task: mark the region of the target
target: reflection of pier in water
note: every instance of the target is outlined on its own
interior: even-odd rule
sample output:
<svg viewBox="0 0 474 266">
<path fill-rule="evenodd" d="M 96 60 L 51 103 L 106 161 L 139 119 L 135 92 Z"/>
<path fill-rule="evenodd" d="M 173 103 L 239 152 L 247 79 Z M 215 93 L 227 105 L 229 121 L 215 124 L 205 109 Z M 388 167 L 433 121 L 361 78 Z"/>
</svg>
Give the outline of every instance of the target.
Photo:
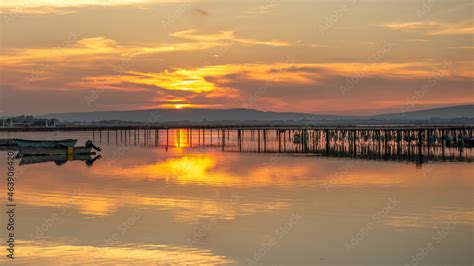
<svg viewBox="0 0 474 266">
<path fill-rule="evenodd" d="M 346 157 L 376 160 L 411 161 L 421 164 L 426 161 L 464 161 L 469 162 L 473 159 L 472 152 L 473 143 L 472 127 L 404 127 L 326 128 L 307 127 L 303 128 L 268 128 L 219 128 L 209 127 L 205 128 L 132 128 L 98 129 L 91 130 L 94 140 L 100 142 L 133 145 L 139 145 L 170 148 L 214 147 L 227 152 L 282 153 L 295 153 L 314 154 L 335 157 Z"/>
</svg>

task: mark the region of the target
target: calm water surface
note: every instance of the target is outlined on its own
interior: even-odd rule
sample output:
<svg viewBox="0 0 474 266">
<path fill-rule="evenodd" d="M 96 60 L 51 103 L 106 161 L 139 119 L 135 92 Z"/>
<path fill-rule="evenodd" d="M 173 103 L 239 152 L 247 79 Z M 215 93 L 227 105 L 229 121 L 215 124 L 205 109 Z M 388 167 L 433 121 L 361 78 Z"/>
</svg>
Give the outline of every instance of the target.
<svg viewBox="0 0 474 266">
<path fill-rule="evenodd" d="M 218 148 L 190 148 L 185 145 L 173 143 L 169 148 L 102 143 L 102 158 L 89 167 L 83 161 L 73 161 L 57 166 L 54 162 L 19 166 L 16 175 L 16 265 L 62 265 L 75 264 L 98 265 L 222 264 L 241 265 L 412 265 L 473 265 L 474 220 L 473 169 L 471 162 L 425 163 L 422 168 L 408 162 L 392 162 L 360 160 L 303 155 L 223 152 Z M 50 133 L 13 135 L 9 137 L 50 138 L 79 138 L 82 145 L 92 134 L 79 132 L 56 135 Z M 2 183 L 5 183 L 5 166 L 1 165 Z M 2 243 L 5 243 L 5 230 L 1 229 Z M 5 164 L 5 153 L 1 152 L 1 163 Z M 2 200 L 5 201 L 5 186 L 2 186 Z"/>
</svg>

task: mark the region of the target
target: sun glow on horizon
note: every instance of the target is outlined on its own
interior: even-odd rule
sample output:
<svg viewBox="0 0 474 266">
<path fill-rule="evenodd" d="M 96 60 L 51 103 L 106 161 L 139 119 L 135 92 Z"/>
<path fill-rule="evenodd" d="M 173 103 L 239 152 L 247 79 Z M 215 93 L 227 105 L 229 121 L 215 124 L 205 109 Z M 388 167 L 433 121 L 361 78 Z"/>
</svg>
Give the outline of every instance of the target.
<svg viewBox="0 0 474 266">
<path fill-rule="evenodd" d="M 220 109 L 245 108 L 279 112 L 294 112 L 345 115 L 370 115 L 399 112 L 407 105 L 413 105 L 413 110 L 473 104 L 472 85 L 474 74 L 471 38 L 474 34 L 472 22 L 472 0 L 439 1 L 429 9 L 432 14 L 439 12 L 439 16 L 421 16 L 414 18 L 411 11 L 419 9 L 419 4 L 414 1 L 400 5 L 392 1 L 379 1 L 368 9 L 362 5 L 343 20 L 330 22 L 331 11 L 340 9 L 338 1 L 298 1 L 294 4 L 259 4 L 254 1 L 213 1 L 191 0 L 187 3 L 177 0 L 112 0 L 100 2 L 90 0 L 62 1 L 32 0 L 20 4 L 13 0 L 5 0 L 0 3 L 0 12 L 8 26 L 2 28 L 3 43 L 0 57 L 1 87 L 11 100 L 2 102 L 0 108 L 14 114 L 36 114 L 94 110 L 98 111 L 161 108 L 177 110 L 192 108 Z M 84 24 L 84 18 L 100 18 L 111 23 L 99 24 L 93 19 Z M 77 97 L 92 99 L 91 106 L 76 101 Z M 42 96 L 44 104 L 34 105 L 30 101 Z M 51 18 L 64 27 L 51 27 Z M 286 31 L 280 27 L 281 21 L 286 21 Z M 353 33 L 349 43 L 346 33 Z M 53 92 L 56 97 L 43 97 Z M 157 25 L 150 34 L 150 25 Z M 60 106 L 57 102 L 69 103 Z"/>
</svg>

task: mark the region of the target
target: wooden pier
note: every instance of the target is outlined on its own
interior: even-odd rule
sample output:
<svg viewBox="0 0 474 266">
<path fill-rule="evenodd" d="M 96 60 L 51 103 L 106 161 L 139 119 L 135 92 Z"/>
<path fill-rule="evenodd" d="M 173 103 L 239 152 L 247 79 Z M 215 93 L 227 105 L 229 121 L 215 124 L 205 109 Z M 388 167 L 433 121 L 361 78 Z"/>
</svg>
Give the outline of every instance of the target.
<svg viewBox="0 0 474 266">
<path fill-rule="evenodd" d="M 0 128 L 1 132 L 85 131 L 90 133 L 93 140 L 103 144 L 139 145 L 168 148 L 217 147 L 222 151 L 233 152 L 278 153 L 295 153 L 314 154 L 330 156 L 366 158 L 373 157 L 387 159 L 400 159 L 413 160 L 421 164 L 426 157 L 430 160 L 438 158 L 443 159 L 458 158 L 470 161 L 474 145 L 473 132 L 473 126 L 457 125 L 397 126 L 292 126 L 272 125 L 250 126 L 179 126 L 143 126 L 91 126 L 44 128 Z"/>
</svg>

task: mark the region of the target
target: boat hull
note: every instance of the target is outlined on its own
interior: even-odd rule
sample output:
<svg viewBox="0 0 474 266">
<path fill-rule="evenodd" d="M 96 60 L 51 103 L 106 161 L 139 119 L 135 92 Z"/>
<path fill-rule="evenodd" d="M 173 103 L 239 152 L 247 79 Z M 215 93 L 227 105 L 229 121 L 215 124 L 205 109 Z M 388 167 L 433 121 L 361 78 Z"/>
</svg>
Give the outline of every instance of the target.
<svg viewBox="0 0 474 266">
<path fill-rule="evenodd" d="M 62 165 L 67 162 L 72 161 L 84 161 L 88 165 L 93 165 L 94 161 L 102 157 L 98 154 L 94 159 L 91 154 L 73 154 L 73 156 L 63 155 L 35 155 L 25 156 L 21 157 L 21 161 L 20 161 L 19 165 L 26 165 L 46 163 L 53 162 L 58 166 Z"/>
<path fill-rule="evenodd" d="M 96 153 L 92 151 L 92 147 L 72 147 L 50 148 L 36 148 L 24 147 L 20 147 L 20 153 L 22 156 L 41 155 L 78 155 L 80 154 L 93 155 Z"/>
<path fill-rule="evenodd" d="M 16 144 L 15 140 L 11 139 L 0 139 L 0 147 L 7 147 L 16 146 Z"/>
<path fill-rule="evenodd" d="M 77 139 L 52 140 L 45 140 L 47 141 L 41 140 L 31 140 L 15 139 L 14 141 L 18 147 L 39 148 L 54 148 L 60 145 L 60 146 L 73 147 L 77 144 Z"/>
</svg>

